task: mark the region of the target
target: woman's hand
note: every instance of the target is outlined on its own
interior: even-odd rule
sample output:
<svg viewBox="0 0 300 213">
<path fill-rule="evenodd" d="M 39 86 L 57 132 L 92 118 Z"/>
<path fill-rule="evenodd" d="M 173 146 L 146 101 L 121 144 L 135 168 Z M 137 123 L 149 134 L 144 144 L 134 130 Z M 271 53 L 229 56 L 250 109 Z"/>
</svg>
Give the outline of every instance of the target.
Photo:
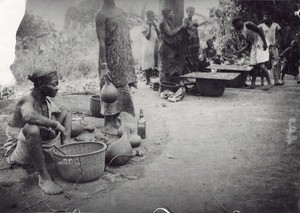
<svg viewBox="0 0 300 213">
<path fill-rule="evenodd" d="M 111 81 L 112 81 L 110 73 L 110 70 L 108 68 L 107 63 L 102 63 L 101 67 L 102 75 L 104 78 L 105 76 Z"/>
<path fill-rule="evenodd" d="M 110 72 L 108 68 L 107 63 L 102 63 L 101 67 L 102 75 L 106 75 L 110 73 L 108 72 Z"/>
<path fill-rule="evenodd" d="M 263 45 L 263 50 L 265 50 L 269 47 L 268 46 L 265 42 Z"/>
<path fill-rule="evenodd" d="M 156 24 L 153 20 L 151 23 L 151 25 L 156 29 L 157 29 L 157 25 Z"/>
<path fill-rule="evenodd" d="M 66 129 L 65 128 L 61 123 L 57 121 L 57 127 L 56 125 L 55 132 L 57 129 L 60 133 L 61 132 L 62 135 L 65 136 L 67 135 Z"/>
<path fill-rule="evenodd" d="M 183 29 L 187 27 L 187 23 L 186 19 L 183 19 L 182 22 L 181 28 Z"/>
<path fill-rule="evenodd" d="M 234 52 L 234 56 L 235 55 L 238 57 L 242 56 L 241 55 L 241 51 L 238 50 Z"/>
</svg>

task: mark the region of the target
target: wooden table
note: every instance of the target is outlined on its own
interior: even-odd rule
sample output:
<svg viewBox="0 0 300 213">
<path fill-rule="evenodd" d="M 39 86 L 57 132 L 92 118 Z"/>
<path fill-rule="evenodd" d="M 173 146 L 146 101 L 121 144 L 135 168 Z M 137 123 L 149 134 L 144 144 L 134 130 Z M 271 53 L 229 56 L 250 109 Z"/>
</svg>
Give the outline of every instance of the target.
<svg viewBox="0 0 300 213">
<path fill-rule="evenodd" d="M 196 87 L 198 92 L 201 96 L 205 96 L 216 97 L 222 96 L 225 90 L 226 83 L 228 83 L 228 81 L 232 81 L 240 75 L 239 73 L 221 73 L 215 72 L 217 73 L 207 72 L 194 72 L 179 77 L 184 78 L 195 78 L 196 80 Z"/>
<path fill-rule="evenodd" d="M 209 69 L 214 69 L 218 71 L 218 72 L 227 73 L 239 73 L 239 76 L 235 79 L 227 84 L 226 86 L 230 87 L 239 88 L 243 87 L 245 84 L 249 73 L 253 68 L 252 66 L 244 65 L 246 66 L 232 65 L 218 65 L 214 64 L 207 67 Z"/>
</svg>

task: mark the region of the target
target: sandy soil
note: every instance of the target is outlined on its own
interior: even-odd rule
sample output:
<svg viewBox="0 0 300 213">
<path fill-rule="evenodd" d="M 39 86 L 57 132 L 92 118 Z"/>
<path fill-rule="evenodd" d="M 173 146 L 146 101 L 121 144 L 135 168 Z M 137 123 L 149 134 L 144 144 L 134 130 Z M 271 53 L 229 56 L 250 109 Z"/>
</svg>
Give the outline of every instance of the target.
<svg viewBox="0 0 300 213">
<path fill-rule="evenodd" d="M 66 193 L 62 195 L 52 196 L 43 195 L 36 185 L 36 174 L 29 171 L 30 177 L 23 169 L 0 170 L 1 179 L 0 190 L 7 195 L 0 205 L 1 212 L 19 211 L 29 205 L 41 200 L 44 196 L 47 201 L 38 203 L 30 208 L 31 212 L 60 210 L 71 211 L 76 209 L 82 212 L 152 212 L 159 207 L 166 206 L 173 212 L 232 212 L 237 209 L 241 212 L 298 212 L 299 187 L 300 183 L 298 171 L 300 167 L 300 144 L 298 139 L 289 145 L 286 136 L 289 120 L 294 117 L 296 121 L 295 127 L 299 127 L 300 112 L 298 107 L 300 87 L 290 78 L 283 87 L 275 87 L 269 91 L 262 91 L 259 87 L 255 90 L 234 89 L 226 88 L 224 95 L 218 98 L 202 97 L 187 95 L 181 102 L 173 103 L 160 99 L 158 92 L 154 92 L 141 83 L 138 90 L 134 95 L 134 99 L 136 110 L 143 108 L 147 123 L 147 138 L 139 149 L 147 153 L 142 157 L 135 157 L 128 165 L 118 168 L 109 168 L 111 172 L 106 172 L 99 180 L 83 184 L 72 184 L 61 179 L 53 169 L 55 181 L 66 189 Z M 85 95 L 57 96 L 56 101 L 61 104 L 66 104 L 74 110 L 86 116 L 89 112 L 89 96 Z M 5 173 L 10 174 L 11 178 L 17 176 L 25 178 L 21 180 L 8 182 Z M 87 118 L 90 123 L 98 123 L 100 128 L 103 121 Z M 1 139 L 4 140 L 2 131 Z"/>
</svg>

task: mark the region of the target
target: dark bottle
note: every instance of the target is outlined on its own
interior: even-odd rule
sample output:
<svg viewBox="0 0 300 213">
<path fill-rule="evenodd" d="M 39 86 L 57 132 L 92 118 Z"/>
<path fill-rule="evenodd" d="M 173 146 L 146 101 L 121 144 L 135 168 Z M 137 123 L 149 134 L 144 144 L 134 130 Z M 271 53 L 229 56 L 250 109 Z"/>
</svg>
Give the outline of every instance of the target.
<svg viewBox="0 0 300 213">
<path fill-rule="evenodd" d="M 142 138 L 140 139 L 145 139 L 146 137 L 146 121 L 143 114 L 143 111 L 144 110 L 140 109 L 140 117 L 138 121 L 137 122 L 137 134 Z"/>
</svg>

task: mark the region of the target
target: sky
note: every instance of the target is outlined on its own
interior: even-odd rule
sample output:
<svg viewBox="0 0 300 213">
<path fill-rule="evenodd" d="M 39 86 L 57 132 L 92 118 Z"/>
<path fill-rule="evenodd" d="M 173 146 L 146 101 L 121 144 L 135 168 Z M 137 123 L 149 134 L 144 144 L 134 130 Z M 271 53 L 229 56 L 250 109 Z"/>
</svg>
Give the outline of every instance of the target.
<svg viewBox="0 0 300 213">
<path fill-rule="evenodd" d="M 56 25 L 58 29 L 62 29 L 64 24 L 64 16 L 67 8 L 76 4 L 79 0 L 27 0 L 27 10 L 32 11 L 33 13 L 42 17 L 46 20 L 50 20 Z M 218 5 L 218 0 L 185 0 L 185 7 L 192 6 L 196 7 L 196 12 L 208 16 L 209 12 L 209 8 L 211 8 Z M 159 11 L 159 0 L 116 0 L 116 5 L 126 4 L 130 5 L 134 2 L 134 8 L 139 14 L 145 2 L 147 2 L 147 9 L 153 9 L 158 15 Z"/>
</svg>

